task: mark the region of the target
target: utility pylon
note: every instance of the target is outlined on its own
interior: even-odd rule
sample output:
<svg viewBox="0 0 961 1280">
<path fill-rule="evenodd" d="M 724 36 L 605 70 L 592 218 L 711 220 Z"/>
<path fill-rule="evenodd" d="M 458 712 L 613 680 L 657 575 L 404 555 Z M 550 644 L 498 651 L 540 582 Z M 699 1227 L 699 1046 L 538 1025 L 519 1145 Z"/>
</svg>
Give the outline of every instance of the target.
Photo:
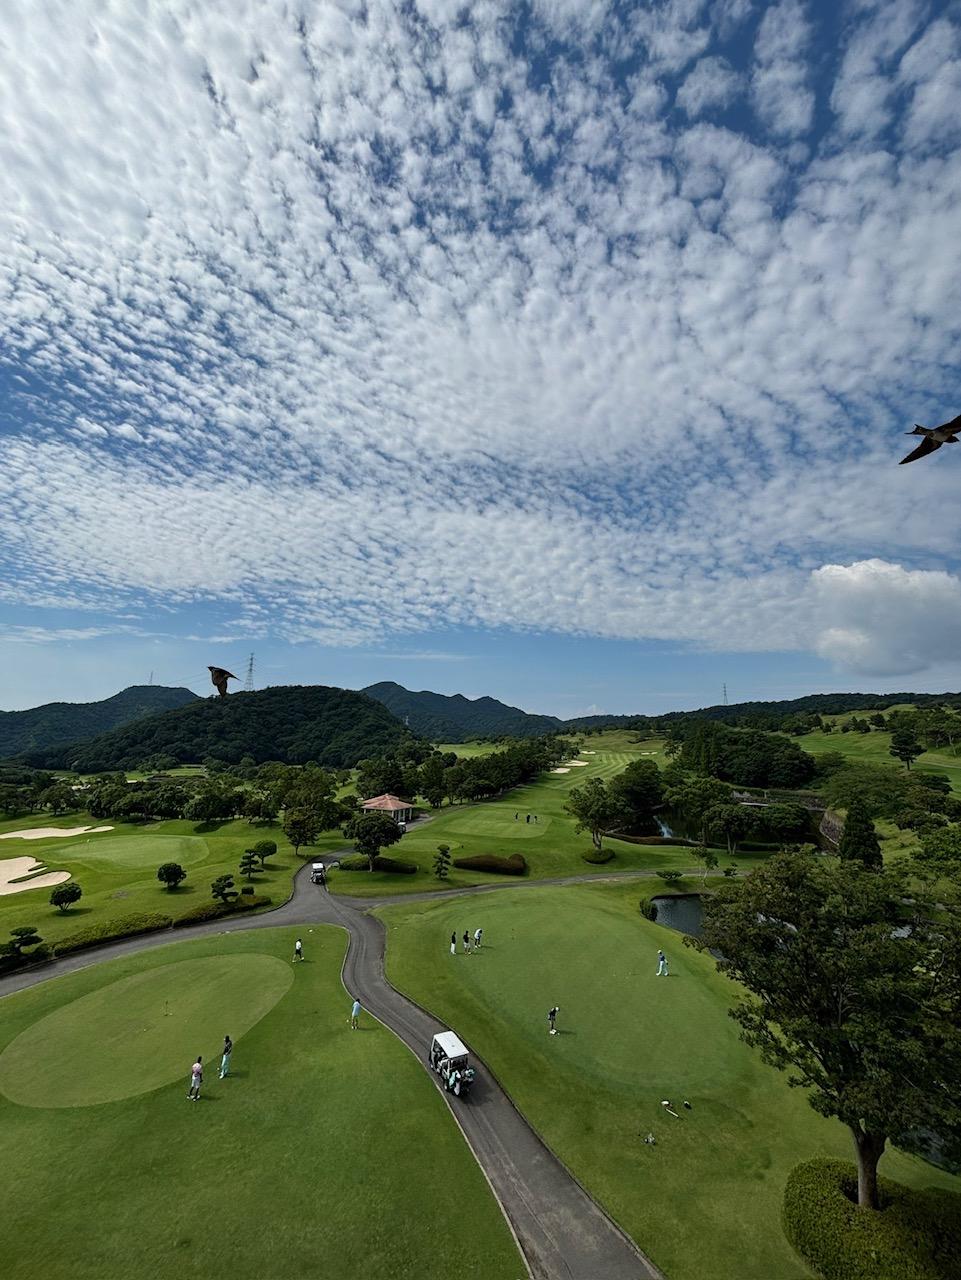
<svg viewBox="0 0 961 1280">
<path fill-rule="evenodd" d="M 244 688 L 247 693 L 253 691 L 254 685 L 254 666 L 255 660 L 253 652 L 249 656 L 247 665 L 245 683 Z"/>
<path fill-rule="evenodd" d="M 726 682 L 723 685 L 723 705 L 726 706 L 728 705 L 728 696 Z"/>
</svg>

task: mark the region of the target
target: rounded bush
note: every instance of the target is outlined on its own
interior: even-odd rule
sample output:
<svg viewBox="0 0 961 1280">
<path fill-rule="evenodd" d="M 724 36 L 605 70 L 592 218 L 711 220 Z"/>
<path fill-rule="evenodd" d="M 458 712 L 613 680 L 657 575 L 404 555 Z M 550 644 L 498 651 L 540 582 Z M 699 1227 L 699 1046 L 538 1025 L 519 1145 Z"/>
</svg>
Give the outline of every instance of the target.
<svg viewBox="0 0 961 1280">
<path fill-rule="evenodd" d="M 519 854 L 514 854 L 506 857 L 490 854 L 482 854 L 453 860 L 453 864 L 456 868 L 512 875 L 522 875 L 526 873 L 527 865 L 525 858 Z"/>
<path fill-rule="evenodd" d="M 855 1166 L 844 1161 L 819 1158 L 800 1164 L 791 1171 L 785 1189 L 782 1218 L 785 1234 L 798 1253 L 825 1280 L 956 1280 L 961 1249 L 961 1196 L 941 1189 L 914 1190 L 880 1177 L 878 1183 L 882 1209 L 874 1211 L 857 1207 L 857 1172 Z"/>
<path fill-rule="evenodd" d="M 592 865 L 603 865 L 614 859 L 615 855 L 614 851 L 607 849 L 602 849 L 600 852 L 594 851 L 582 855 L 582 859 L 586 862 Z"/>
<path fill-rule="evenodd" d="M 418 869 L 417 864 L 406 860 L 392 858 L 379 854 L 374 861 L 374 870 L 386 872 L 405 874 L 414 874 Z M 340 859 L 339 867 L 343 870 L 368 871 L 370 863 L 365 856 L 353 856 Z"/>
</svg>

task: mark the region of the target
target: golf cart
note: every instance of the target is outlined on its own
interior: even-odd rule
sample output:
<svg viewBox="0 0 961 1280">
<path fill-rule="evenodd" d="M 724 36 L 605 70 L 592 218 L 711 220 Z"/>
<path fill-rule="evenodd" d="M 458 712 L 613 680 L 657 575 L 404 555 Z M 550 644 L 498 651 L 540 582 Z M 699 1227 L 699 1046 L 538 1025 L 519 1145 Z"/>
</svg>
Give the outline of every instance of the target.
<svg viewBox="0 0 961 1280">
<path fill-rule="evenodd" d="M 325 863 L 312 863 L 311 874 L 311 882 L 315 884 L 326 884 L 326 870 Z"/>
<path fill-rule="evenodd" d="M 474 1069 L 469 1065 L 469 1053 L 466 1047 L 453 1032 L 447 1031 L 434 1034 L 428 1057 L 428 1066 L 439 1074 L 447 1091 L 459 1096 L 466 1094 L 473 1083 L 475 1075 Z"/>
</svg>

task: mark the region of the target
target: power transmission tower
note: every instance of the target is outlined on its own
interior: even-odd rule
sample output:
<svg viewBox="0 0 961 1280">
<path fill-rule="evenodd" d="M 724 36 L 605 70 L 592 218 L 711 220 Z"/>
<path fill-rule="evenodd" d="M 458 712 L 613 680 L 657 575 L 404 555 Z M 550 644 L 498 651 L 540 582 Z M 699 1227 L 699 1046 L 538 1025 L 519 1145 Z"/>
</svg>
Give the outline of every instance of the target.
<svg viewBox="0 0 961 1280">
<path fill-rule="evenodd" d="M 723 705 L 726 706 L 728 705 L 728 696 L 726 682 L 723 685 Z"/>
<path fill-rule="evenodd" d="M 253 692 L 254 684 L 254 654 L 250 653 L 247 665 L 245 684 L 244 687 L 246 692 Z"/>
<path fill-rule="evenodd" d="M 148 681 L 148 686 L 152 686 L 153 682 L 153 678 L 154 672 L 152 671 L 151 670 Z"/>
</svg>

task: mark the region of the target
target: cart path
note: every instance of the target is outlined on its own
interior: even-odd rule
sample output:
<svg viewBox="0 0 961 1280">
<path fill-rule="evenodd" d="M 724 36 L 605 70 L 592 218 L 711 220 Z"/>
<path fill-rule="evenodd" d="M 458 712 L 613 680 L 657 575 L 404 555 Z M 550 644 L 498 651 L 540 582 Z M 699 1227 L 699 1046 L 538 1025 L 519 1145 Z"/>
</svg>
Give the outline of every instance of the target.
<svg viewBox="0 0 961 1280">
<path fill-rule="evenodd" d="M 663 1280 L 663 1276 L 597 1204 L 531 1128 L 482 1061 L 474 1057 L 476 1077 L 471 1095 L 459 1100 L 443 1092 L 437 1077 L 430 1073 L 481 1166 L 515 1234 L 534 1280 Z M 128 939 L 57 960 L 43 967 L 0 979 L 0 997 L 97 963 L 181 941 L 251 929 L 318 924 L 340 925 L 348 932 L 349 944 L 342 971 L 345 985 L 370 1013 L 403 1041 L 427 1068 L 425 1059 L 432 1035 L 444 1025 L 391 986 L 385 976 L 386 927 L 368 912 L 375 906 L 477 893 L 477 889 L 374 899 L 352 899 L 328 893 L 311 883 L 307 865 L 296 874 L 291 898 L 277 909 L 252 917 L 220 921 Z M 589 875 L 526 883 L 560 884 L 623 878 L 631 872 L 605 877 Z M 517 885 L 480 886 L 492 892 Z"/>
</svg>

